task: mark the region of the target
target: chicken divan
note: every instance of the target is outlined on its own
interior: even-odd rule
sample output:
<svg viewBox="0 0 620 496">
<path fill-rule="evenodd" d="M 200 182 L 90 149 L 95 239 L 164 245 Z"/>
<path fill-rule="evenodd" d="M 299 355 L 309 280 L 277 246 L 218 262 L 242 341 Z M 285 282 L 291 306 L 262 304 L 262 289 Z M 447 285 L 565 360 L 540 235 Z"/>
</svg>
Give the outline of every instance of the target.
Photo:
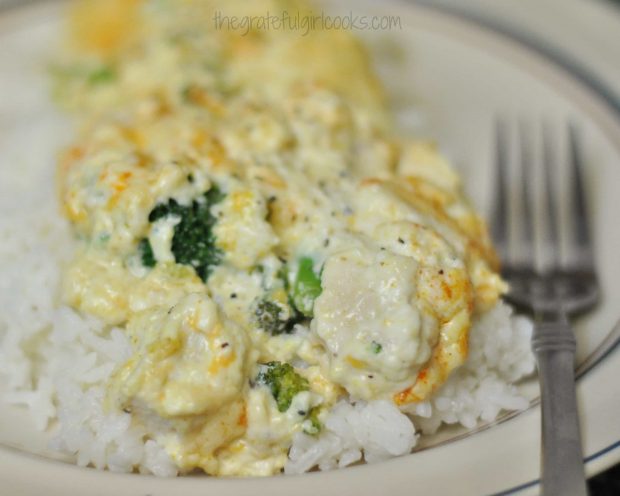
<svg viewBox="0 0 620 496">
<path fill-rule="evenodd" d="M 242 32 L 213 27 L 213 11 L 229 14 L 308 10 L 306 3 L 294 1 L 155 1 L 87 0 L 72 10 L 67 46 L 56 70 L 56 94 L 77 122 L 78 138 L 61 154 L 57 190 L 81 247 L 64 275 L 63 297 L 72 307 L 122 329 L 132 343 L 132 356 L 113 373 L 106 388 L 105 408 L 129 411 L 135 420 L 161 433 L 159 441 L 182 472 L 200 469 L 211 475 L 270 475 L 282 471 L 295 432 L 319 435 L 327 412 L 339 399 L 392 401 L 398 408 L 428 399 L 467 358 L 470 326 L 496 304 L 506 287 L 497 272 L 498 263 L 483 221 L 465 198 L 459 177 L 431 142 L 403 139 L 393 130 L 383 93 L 363 46 L 348 31 L 316 30 L 305 36 L 287 30 Z"/>
</svg>

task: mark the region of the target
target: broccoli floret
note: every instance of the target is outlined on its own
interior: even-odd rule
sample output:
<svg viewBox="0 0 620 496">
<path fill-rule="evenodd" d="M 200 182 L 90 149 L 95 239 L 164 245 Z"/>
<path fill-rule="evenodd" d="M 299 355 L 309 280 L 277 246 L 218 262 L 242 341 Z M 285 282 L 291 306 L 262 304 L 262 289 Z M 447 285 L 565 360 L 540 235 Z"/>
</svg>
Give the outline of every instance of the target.
<svg viewBox="0 0 620 496">
<path fill-rule="evenodd" d="M 303 391 L 309 390 L 309 384 L 307 380 L 296 373 L 294 369 L 290 364 L 273 361 L 264 364 L 256 379 L 257 384 L 265 385 L 269 387 L 273 396 L 276 401 L 279 412 L 286 412 L 290 406 L 295 395 Z"/>
<path fill-rule="evenodd" d="M 377 354 L 381 352 L 383 348 L 381 344 L 373 340 L 371 343 L 370 348 L 370 349 L 373 354 Z"/>
<path fill-rule="evenodd" d="M 300 259 L 296 276 L 291 289 L 291 298 L 297 310 L 307 317 L 313 317 L 313 308 L 315 299 L 320 295 L 322 290 L 320 277 L 314 271 L 314 264 L 312 258 L 304 257 Z"/>
<path fill-rule="evenodd" d="M 112 82 L 116 79 L 116 74 L 111 66 L 101 66 L 88 74 L 87 80 L 89 84 L 94 85 L 104 84 Z"/>
<path fill-rule="evenodd" d="M 273 336 L 291 332 L 296 324 L 301 321 L 301 315 L 297 312 L 290 305 L 278 303 L 267 298 L 263 298 L 257 302 L 254 314 L 256 323 L 259 328 Z"/>
<path fill-rule="evenodd" d="M 216 246 L 213 228 L 217 220 L 210 212 L 212 206 L 222 200 L 224 196 L 217 187 L 213 187 L 189 205 L 182 205 L 172 198 L 166 203 L 157 205 L 150 213 L 148 219 L 151 223 L 168 216 L 175 216 L 181 219 L 174 227 L 171 249 L 177 263 L 193 266 L 201 280 L 206 281 L 213 267 L 219 264 L 222 258 L 222 251 Z M 149 241 L 144 239 L 140 244 L 140 251 L 144 265 L 148 267 L 154 266 L 155 259 Z"/>
</svg>

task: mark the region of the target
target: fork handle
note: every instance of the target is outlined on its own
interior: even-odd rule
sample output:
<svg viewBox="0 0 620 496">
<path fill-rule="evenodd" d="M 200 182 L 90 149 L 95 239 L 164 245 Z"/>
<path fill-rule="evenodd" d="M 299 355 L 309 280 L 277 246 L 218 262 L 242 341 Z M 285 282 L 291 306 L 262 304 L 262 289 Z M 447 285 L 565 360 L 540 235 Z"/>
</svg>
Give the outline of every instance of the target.
<svg viewBox="0 0 620 496">
<path fill-rule="evenodd" d="M 541 479 L 542 493 L 546 496 L 578 496 L 587 495 L 576 400 L 574 367 L 576 343 L 572 329 L 568 322 L 543 323 L 535 325 L 532 347 L 537 359 L 541 392 L 542 426 L 542 475 Z"/>
</svg>

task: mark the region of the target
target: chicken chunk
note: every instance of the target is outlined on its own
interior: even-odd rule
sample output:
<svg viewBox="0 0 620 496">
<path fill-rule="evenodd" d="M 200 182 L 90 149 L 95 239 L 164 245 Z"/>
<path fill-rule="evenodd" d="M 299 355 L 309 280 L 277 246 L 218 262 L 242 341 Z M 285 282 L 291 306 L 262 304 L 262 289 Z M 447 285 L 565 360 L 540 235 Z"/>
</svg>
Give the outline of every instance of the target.
<svg viewBox="0 0 620 496">
<path fill-rule="evenodd" d="M 244 433 L 246 427 L 245 404 L 242 396 L 247 383 L 247 345 L 245 335 L 236 325 L 220 316 L 214 303 L 205 295 L 191 294 L 181 299 L 173 308 L 155 307 L 136 314 L 128 323 L 127 331 L 134 348 L 134 354 L 115 374 L 111 380 L 108 399 L 115 406 L 133 411 L 144 423 L 163 422 L 168 429 L 168 450 L 183 471 L 198 467 L 212 473 L 217 470 L 216 450 Z"/>
<path fill-rule="evenodd" d="M 470 280 L 463 262 L 445 240 L 431 229 L 411 222 L 401 221 L 378 226 L 374 233 L 375 244 L 368 243 L 332 255 L 326 262 L 322 277 L 322 293 L 316 301 L 313 329 L 324 342 L 329 352 L 329 370 L 331 379 L 343 385 L 352 396 L 368 400 L 393 395 L 397 404 L 423 400 L 448 377 L 449 372 L 464 361 L 467 351 L 467 337 L 473 310 L 473 294 Z"/>
</svg>

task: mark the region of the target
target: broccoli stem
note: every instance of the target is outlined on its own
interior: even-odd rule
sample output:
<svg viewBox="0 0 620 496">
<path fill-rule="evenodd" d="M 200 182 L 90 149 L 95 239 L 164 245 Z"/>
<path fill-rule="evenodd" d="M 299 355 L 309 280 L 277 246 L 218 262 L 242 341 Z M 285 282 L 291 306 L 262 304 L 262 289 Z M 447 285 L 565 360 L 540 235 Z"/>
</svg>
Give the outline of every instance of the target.
<svg viewBox="0 0 620 496">
<path fill-rule="evenodd" d="M 315 436 L 319 434 L 322 428 L 322 426 L 319 420 L 318 415 L 320 411 L 320 406 L 311 408 L 308 414 L 307 418 L 309 425 L 304 428 L 304 433 L 309 434 L 307 435 Z"/>
<path fill-rule="evenodd" d="M 139 243 L 138 248 L 138 252 L 143 265 L 150 268 L 154 267 L 156 264 L 156 260 L 150 243 L 148 239 L 144 237 Z"/>
<path fill-rule="evenodd" d="M 292 299 L 295 306 L 305 317 L 313 317 L 313 311 L 314 301 L 322 292 L 320 277 L 314 271 L 314 263 L 312 259 L 308 257 L 304 257 L 299 260 L 299 264 L 296 276 L 292 286 Z"/>
</svg>

